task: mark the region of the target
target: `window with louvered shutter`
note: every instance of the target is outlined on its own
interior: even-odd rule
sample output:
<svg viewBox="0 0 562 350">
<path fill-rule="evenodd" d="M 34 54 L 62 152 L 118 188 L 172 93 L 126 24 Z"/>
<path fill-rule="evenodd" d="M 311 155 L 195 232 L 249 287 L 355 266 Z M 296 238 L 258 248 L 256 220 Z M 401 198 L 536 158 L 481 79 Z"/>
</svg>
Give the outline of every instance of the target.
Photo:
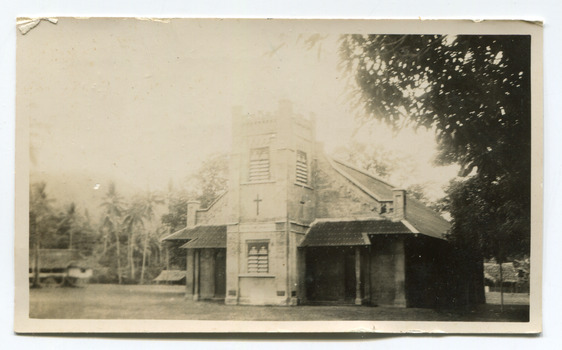
<svg viewBox="0 0 562 350">
<path fill-rule="evenodd" d="M 296 182 L 304 185 L 308 184 L 308 168 L 307 157 L 306 153 L 301 151 L 297 151 L 296 172 Z"/>
<path fill-rule="evenodd" d="M 249 176 L 249 181 L 252 182 L 265 181 L 270 179 L 270 170 L 269 147 L 264 147 L 262 148 L 256 148 L 252 149 L 250 153 Z"/>
<path fill-rule="evenodd" d="M 269 251 L 269 242 L 253 242 L 248 244 L 248 273 L 268 273 L 269 271 L 268 259 Z"/>
</svg>

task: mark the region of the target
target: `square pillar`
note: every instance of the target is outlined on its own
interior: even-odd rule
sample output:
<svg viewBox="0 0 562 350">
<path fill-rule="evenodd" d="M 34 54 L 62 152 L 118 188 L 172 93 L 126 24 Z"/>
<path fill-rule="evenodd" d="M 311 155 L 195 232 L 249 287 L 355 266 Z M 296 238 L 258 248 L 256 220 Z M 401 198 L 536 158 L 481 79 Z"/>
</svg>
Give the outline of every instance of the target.
<svg viewBox="0 0 562 350">
<path fill-rule="evenodd" d="M 298 258 L 297 262 L 298 266 L 298 283 L 297 290 L 298 304 L 305 303 L 307 301 L 306 296 L 306 248 L 302 248 L 297 250 Z"/>
<path fill-rule="evenodd" d="M 192 249 L 187 249 L 186 256 L 186 297 L 191 298 L 193 298 L 194 292 L 194 250 Z"/>
<path fill-rule="evenodd" d="M 371 304 L 371 255 L 372 251 L 371 246 L 369 246 L 364 257 L 363 262 L 364 267 L 365 271 L 364 276 L 365 276 L 364 287 L 364 299 L 365 303 L 370 304 Z"/>
<path fill-rule="evenodd" d="M 241 247 L 240 249 L 239 226 L 237 225 L 229 225 L 227 228 L 227 238 L 226 261 L 226 289 L 225 304 L 232 305 L 237 305 L 239 300 L 239 294 L 240 254 Z"/>
<path fill-rule="evenodd" d="M 193 292 L 193 298 L 194 302 L 199 300 L 200 286 L 200 253 L 199 249 L 195 249 L 194 252 L 194 278 L 193 287 L 194 285 Z"/>
<path fill-rule="evenodd" d="M 362 305 L 361 286 L 361 254 L 360 247 L 356 246 L 358 247 L 355 247 L 355 265 L 356 287 L 356 293 L 355 304 L 358 305 Z"/>
<path fill-rule="evenodd" d="M 399 239 L 394 242 L 394 253 L 395 279 L 394 283 L 395 285 L 395 289 L 394 306 L 402 307 L 406 307 L 405 278 L 405 262 L 404 239 Z"/>
</svg>

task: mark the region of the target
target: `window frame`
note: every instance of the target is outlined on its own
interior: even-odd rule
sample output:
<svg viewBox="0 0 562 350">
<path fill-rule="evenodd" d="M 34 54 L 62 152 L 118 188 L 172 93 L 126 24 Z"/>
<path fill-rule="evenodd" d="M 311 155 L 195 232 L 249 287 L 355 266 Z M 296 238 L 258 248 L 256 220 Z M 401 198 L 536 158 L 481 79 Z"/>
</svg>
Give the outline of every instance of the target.
<svg viewBox="0 0 562 350">
<path fill-rule="evenodd" d="M 270 272 L 269 260 L 270 254 L 270 240 L 247 240 L 246 243 L 246 269 L 248 274 L 269 274 Z M 265 253 L 261 252 L 261 246 L 265 245 L 266 249 Z M 256 249 L 255 253 L 252 253 L 252 247 Z M 255 264 L 255 267 L 250 265 Z M 252 261 L 255 259 L 255 263 Z"/>
</svg>

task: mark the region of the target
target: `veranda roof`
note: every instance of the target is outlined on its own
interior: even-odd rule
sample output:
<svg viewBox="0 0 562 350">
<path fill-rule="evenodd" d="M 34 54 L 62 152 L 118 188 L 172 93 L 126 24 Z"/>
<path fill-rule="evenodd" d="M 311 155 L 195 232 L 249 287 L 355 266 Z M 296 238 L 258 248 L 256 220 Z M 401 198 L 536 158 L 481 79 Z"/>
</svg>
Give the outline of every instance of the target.
<svg viewBox="0 0 562 350">
<path fill-rule="evenodd" d="M 202 248 L 226 248 L 226 225 L 218 225 L 214 226 L 198 226 L 192 229 L 190 233 L 191 240 L 185 244 L 180 247 L 181 248 L 189 249 Z"/>
<path fill-rule="evenodd" d="M 387 220 L 351 220 L 349 221 L 320 221 L 313 223 L 309 231 L 300 246 L 301 247 L 343 246 L 365 246 L 371 244 L 369 235 L 382 234 L 409 234 L 414 233 L 401 222 L 395 222 Z"/>
<path fill-rule="evenodd" d="M 200 236 L 201 236 L 218 231 L 224 230 L 226 233 L 226 225 L 200 225 L 190 228 L 185 228 L 177 231 L 163 238 L 162 237 L 162 241 L 187 241 L 192 240 Z"/>
</svg>

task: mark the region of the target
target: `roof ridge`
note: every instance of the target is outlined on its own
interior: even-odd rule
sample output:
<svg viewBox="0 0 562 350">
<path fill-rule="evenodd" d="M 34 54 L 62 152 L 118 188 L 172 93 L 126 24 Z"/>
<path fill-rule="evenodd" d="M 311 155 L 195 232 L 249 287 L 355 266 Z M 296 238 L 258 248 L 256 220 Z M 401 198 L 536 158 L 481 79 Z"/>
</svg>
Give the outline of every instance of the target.
<svg viewBox="0 0 562 350">
<path fill-rule="evenodd" d="M 370 177 L 375 180 L 379 181 L 390 187 L 394 188 L 398 188 L 385 180 L 366 171 L 361 169 L 356 166 L 352 165 L 351 164 L 340 159 L 335 157 L 328 157 L 330 158 L 335 162 L 340 163 L 340 164 L 350 168 L 363 174 Z"/>
<path fill-rule="evenodd" d="M 359 181 L 349 174 L 342 169 L 338 168 L 334 163 L 335 162 L 331 157 L 327 156 L 326 157 L 326 158 L 331 167 L 362 191 L 374 199 L 378 202 L 380 202 L 384 201 L 383 199 L 376 195 L 369 189 L 365 186 L 360 183 L 359 182 Z"/>
</svg>

